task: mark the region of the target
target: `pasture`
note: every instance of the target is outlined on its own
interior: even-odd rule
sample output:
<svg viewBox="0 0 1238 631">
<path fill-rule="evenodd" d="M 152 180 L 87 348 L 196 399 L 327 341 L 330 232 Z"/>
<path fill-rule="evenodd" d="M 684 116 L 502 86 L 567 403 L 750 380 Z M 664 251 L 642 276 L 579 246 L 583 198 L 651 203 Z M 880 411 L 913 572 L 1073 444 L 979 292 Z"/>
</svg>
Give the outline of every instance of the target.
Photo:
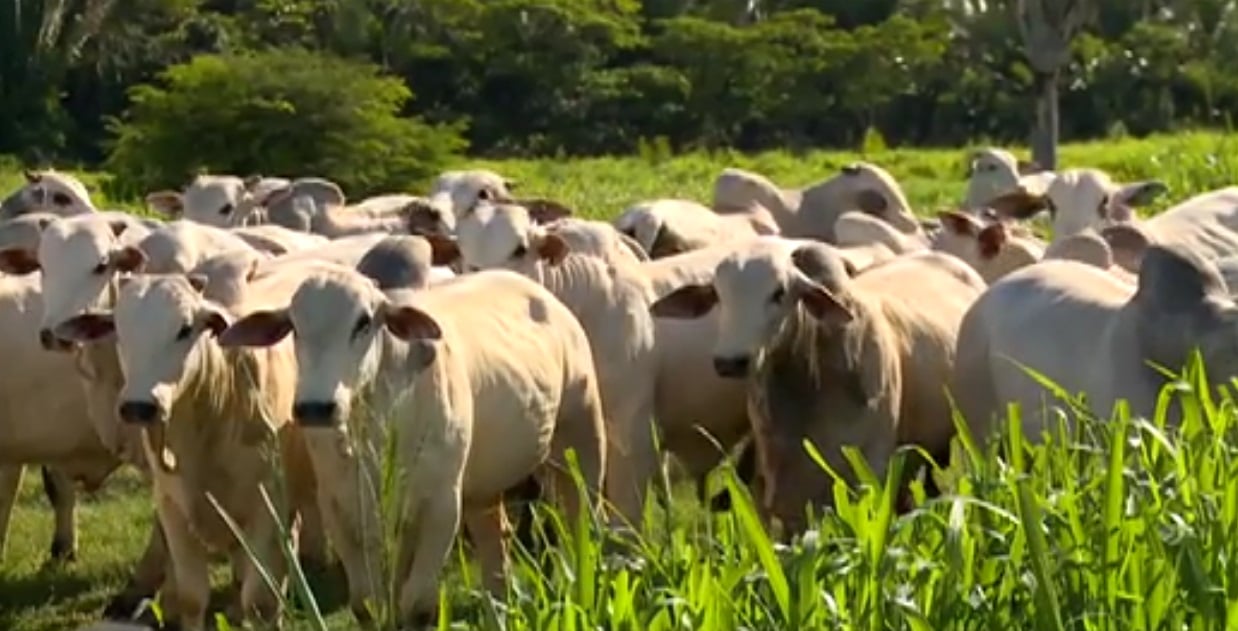
<svg viewBox="0 0 1238 631">
<path fill-rule="evenodd" d="M 682 491 L 635 545 L 608 544 L 594 524 L 565 524 L 558 543 L 542 560 L 516 555 L 507 603 L 487 601 L 471 566 L 457 553 L 443 590 L 446 615 L 458 629 L 768 630 L 805 628 L 938 629 L 1218 629 L 1238 626 L 1238 539 L 1238 415 L 1233 400 L 1200 389 L 1200 366 L 1192 366 L 1163 395 L 1180 398 L 1186 412 L 1183 427 L 1166 431 L 1161 419 L 1131 419 L 1121 412 L 1085 426 L 1080 437 L 1060 436 L 1043 446 L 1026 447 L 1008 438 L 1006 457 L 963 440 L 956 446 L 956 466 L 939 474 L 947 483 L 945 495 L 895 519 L 892 495 L 873 477 L 871 489 L 851 494 L 837 487 L 838 512 L 822 519 L 815 534 L 792 546 L 775 545 L 766 537 L 750 505 L 742 500 L 732 513 L 709 515 Z M 735 154 L 471 162 L 518 180 L 521 192 L 562 201 L 587 217 L 609 218 L 631 202 L 656 196 L 708 200 L 711 180 L 726 165 L 753 169 L 788 187 L 815 182 L 860 156 L 890 169 L 922 215 L 948 208 L 963 195 L 965 150 L 889 150 L 865 154 L 834 152 Z M 57 631 L 92 621 L 140 552 L 153 513 L 140 478 L 126 471 L 79 505 L 79 558 L 65 567 L 44 567 L 53 519 L 33 469 L 27 473 L 0 571 L 0 630 Z M 1238 142 L 1221 135 L 1194 133 L 1063 146 L 1062 165 L 1102 167 L 1121 180 L 1158 178 L 1171 189 L 1152 212 L 1198 192 L 1238 182 Z M 343 601 L 343 576 L 336 571 L 310 577 L 330 630 L 356 627 Z M 290 612 L 285 628 L 320 629 L 301 602 Z M 0 172 L 0 191 L 18 186 L 20 171 Z M 100 208 L 135 208 L 134 201 L 103 198 Z M 85 181 L 103 190 L 103 180 L 88 173 Z M 220 590 L 228 578 L 217 570 L 214 583 Z"/>
</svg>

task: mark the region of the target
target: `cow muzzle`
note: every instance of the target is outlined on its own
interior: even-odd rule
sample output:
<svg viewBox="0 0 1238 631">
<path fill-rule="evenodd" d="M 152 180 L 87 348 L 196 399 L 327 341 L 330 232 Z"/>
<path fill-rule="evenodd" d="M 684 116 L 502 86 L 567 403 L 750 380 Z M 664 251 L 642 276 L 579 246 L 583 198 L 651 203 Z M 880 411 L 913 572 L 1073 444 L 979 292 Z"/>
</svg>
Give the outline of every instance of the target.
<svg viewBox="0 0 1238 631">
<path fill-rule="evenodd" d="M 306 427 L 328 427 L 335 425 L 338 415 L 338 407 L 336 403 L 332 402 L 311 401 L 295 403 L 292 410 L 294 421 L 299 425 Z"/>
<path fill-rule="evenodd" d="M 751 362 L 750 358 L 746 356 L 738 356 L 736 357 L 715 357 L 713 360 L 714 368 L 717 375 L 724 378 L 742 378 L 747 376 Z"/>
<path fill-rule="evenodd" d="M 150 402 L 136 401 L 124 401 L 119 406 L 118 412 L 122 421 L 136 425 L 150 426 L 162 421 L 163 413 L 159 405 Z"/>
</svg>

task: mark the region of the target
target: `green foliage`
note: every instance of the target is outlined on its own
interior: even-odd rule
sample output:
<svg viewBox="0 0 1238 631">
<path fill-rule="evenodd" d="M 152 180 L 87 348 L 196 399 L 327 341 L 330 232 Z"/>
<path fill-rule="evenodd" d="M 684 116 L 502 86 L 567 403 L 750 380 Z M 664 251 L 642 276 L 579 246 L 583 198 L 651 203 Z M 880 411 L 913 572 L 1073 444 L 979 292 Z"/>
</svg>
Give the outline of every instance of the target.
<svg viewBox="0 0 1238 631">
<path fill-rule="evenodd" d="M 164 71 L 160 85 L 140 85 L 131 90 L 132 106 L 125 119 L 112 125 L 116 140 L 106 166 L 119 177 L 122 189 L 141 190 L 180 186 L 197 169 L 226 173 L 314 174 L 335 180 L 353 195 L 403 190 L 432 176 L 463 144 L 455 127 L 438 127 L 398 115 L 412 94 L 401 81 L 381 75 L 377 67 L 298 49 L 277 50 L 233 55 L 204 55 Z"/>
</svg>

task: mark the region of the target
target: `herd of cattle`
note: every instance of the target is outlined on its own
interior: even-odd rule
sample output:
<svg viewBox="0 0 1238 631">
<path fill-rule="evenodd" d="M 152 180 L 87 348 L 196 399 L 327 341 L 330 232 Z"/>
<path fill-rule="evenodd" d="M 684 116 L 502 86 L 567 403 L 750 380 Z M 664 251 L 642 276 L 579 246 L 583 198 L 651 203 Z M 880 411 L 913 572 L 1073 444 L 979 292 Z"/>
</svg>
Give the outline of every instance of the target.
<svg viewBox="0 0 1238 631">
<path fill-rule="evenodd" d="M 1238 374 L 1238 313 L 1225 278 L 1238 279 L 1238 187 L 1204 193 L 1144 221 L 1131 210 L 1169 192 L 1160 182 L 1117 183 L 1099 169 L 1036 171 L 1000 149 L 974 153 L 965 200 L 933 221 L 917 220 L 896 180 L 876 164 L 856 163 L 805 189 L 783 189 L 756 173 L 728 168 L 716 178 L 711 205 L 667 198 L 633 205 L 610 223 L 580 219 L 558 202 L 516 196 L 513 182 L 487 170 L 446 171 L 427 196 L 386 195 L 351 204 L 330 180 L 199 175 L 182 191 L 152 193 L 146 200 L 166 221 L 95 209 L 83 184 L 62 171 L 33 172 L 0 206 L 0 354 L 11 367 L 0 375 L 0 533 L 6 531 L 24 465 L 39 465 L 56 517 L 51 555 L 63 559 L 75 555 L 75 488 L 95 489 L 122 464 L 137 467 L 150 480 L 157 519 L 130 581 L 104 614 L 125 618 L 141 600 L 161 591 L 164 614 L 185 629 L 204 629 L 210 591 L 208 564 L 219 553 L 231 561 L 237 588 L 230 616 L 271 618 L 280 602 L 218 512 L 227 512 L 276 582 L 287 576 L 276 517 L 292 525 L 301 558 L 325 563 L 329 544 L 345 569 L 351 608 L 360 619 L 385 591 L 379 559 L 385 549 L 375 482 L 376 437 L 387 435 L 401 475 L 398 555 L 390 560 L 401 618 L 421 623 L 436 609 L 438 581 L 454 540 L 463 527 L 492 591 L 505 587 L 508 530 L 504 496 L 537 492 L 570 514 L 593 510 L 618 529 L 640 524 L 647 486 L 671 453 L 699 485 L 731 448 L 743 447 L 741 466 L 764 518 L 791 534 L 806 528 L 805 507 L 832 502 L 831 481 L 801 445 L 810 438 L 837 473 L 850 471 L 840 448 L 855 447 L 878 473 L 900 445 L 915 444 L 945 465 L 953 435 L 951 397 L 982 439 L 1008 402 L 1021 402 L 1029 438 L 1037 437 L 1052 417 L 1043 392 L 1019 365 L 1028 365 L 1103 411 L 1125 398 L 1136 413 L 1151 414 L 1163 378 L 1148 362 L 1177 368 L 1199 346 L 1214 378 Z M 1054 238 L 1045 243 L 1019 222 L 1045 210 Z M 261 490 L 286 489 L 285 515 L 271 514 Z M 570 450 L 588 493 L 583 503 L 567 461 Z"/>
</svg>

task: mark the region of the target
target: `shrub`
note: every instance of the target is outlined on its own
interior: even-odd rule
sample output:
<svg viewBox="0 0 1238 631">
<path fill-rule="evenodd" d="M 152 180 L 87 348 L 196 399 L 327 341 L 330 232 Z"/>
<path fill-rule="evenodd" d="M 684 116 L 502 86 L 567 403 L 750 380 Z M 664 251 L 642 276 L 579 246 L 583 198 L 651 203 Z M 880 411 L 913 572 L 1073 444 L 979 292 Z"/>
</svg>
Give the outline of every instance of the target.
<svg viewBox="0 0 1238 631">
<path fill-rule="evenodd" d="M 119 186 L 132 193 L 182 185 L 196 171 L 293 176 L 316 175 L 336 180 L 351 196 L 403 189 L 434 174 L 465 145 L 460 138 L 461 125 L 432 126 L 419 119 L 399 116 L 412 94 L 400 79 L 383 76 L 377 66 L 299 49 L 273 49 L 264 52 L 222 55 L 202 55 L 163 71 L 157 84 L 139 85 L 130 90 L 131 105 L 124 119 L 109 123 L 115 137 L 106 167 L 117 174 Z"/>
</svg>

